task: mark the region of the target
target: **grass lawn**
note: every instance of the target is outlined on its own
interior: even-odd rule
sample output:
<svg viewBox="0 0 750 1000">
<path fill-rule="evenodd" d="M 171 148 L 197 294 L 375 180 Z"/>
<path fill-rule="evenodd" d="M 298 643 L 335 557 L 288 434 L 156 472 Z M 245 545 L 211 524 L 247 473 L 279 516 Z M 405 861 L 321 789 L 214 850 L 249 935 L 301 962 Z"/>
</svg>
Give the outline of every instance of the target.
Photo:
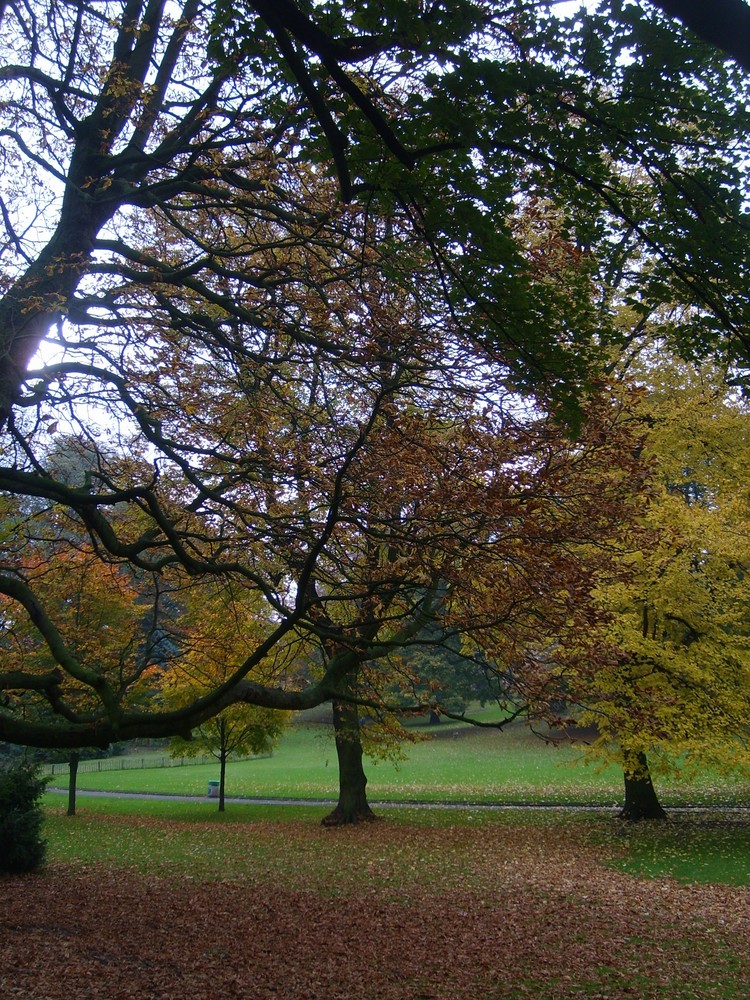
<svg viewBox="0 0 750 1000">
<path fill-rule="evenodd" d="M 502 732 L 443 724 L 439 731 L 421 730 L 429 738 L 405 748 L 406 759 L 395 763 L 388 761 L 367 762 L 368 792 L 371 800 L 438 802 L 517 803 L 522 802 L 613 806 L 622 800 L 622 777 L 616 769 L 583 764 L 581 748 L 548 745 L 517 724 Z M 227 795 L 239 797 L 310 799 L 331 799 L 337 796 L 338 770 L 329 726 L 292 726 L 271 757 L 229 763 L 227 771 Z M 187 765 L 182 767 L 133 769 L 79 774 L 78 788 L 85 789 L 194 795 L 205 796 L 208 780 L 218 778 L 218 764 Z M 689 782 L 655 780 L 664 804 L 750 805 L 750 783 L 747 779 L 727 780 L 707 772 Z M 66 787 L 65 776 L 55 776 L 54 786 Z"/>
<path fill-rule="evenodd" d="M 295 824 L 316 827 L 328 809 L 322 806 L 234 804 L 222 814 L 211 801 L 185 802 L 166 799 L 88 798 L 80 799 L 76 818 L 65 817 L 60 794 L 47 793 L 44 800 L 47 811 L 46 833 L 54 860 L 113 864 L 148 872 L 187 868 L 200 877 L 242 875 L 259 861 L 268 859 L 254 838 L 244 844 L 241 854 L 237 855 L 231 840 L 213 840 L 215 830 L 241 828 L 249 824 L 283 828 Z M 724 817 L 712 812 L 675 816 L 667 823 L 626 824 L 606 814 L 591 812 L 500 812 L 470 807 L 449 809 L 400 806 L 380 813 L 388 827 L 408 826 L 429 829 L 490 829 L 545 830 L 560 838 L 575 832 L 575 839 L 606 859 L 607 866 L 651 878 L 669 877 L 684 883 L 711 883 L 750 887 L 750 816 Z M 154 824 L 169 823 L 169 837 L 154 838 Z M 213 843 L 211 850 L 196 841 L 205 834 Z M 282 843 L 278 854 L 282 870 L 287 863 Z M 125 843 L 119 835 L 124 822 L 129 829 Z M 299 871 L 303 882 L 310 881 L 310 871 Z"/>
<path fill-rule="evenodd" d="M 685 818 L 674 818 L 667 824 L 618 825 L 612 834 L 614 847 L 620 847 L 613 864 L 621 870 L 656 879 L 667 876 L 683 883 L 721 884 L 739 886 L 750 886 L 750 820 L 749 816 L 728 818 L 712 814 Z"/>
</svg>

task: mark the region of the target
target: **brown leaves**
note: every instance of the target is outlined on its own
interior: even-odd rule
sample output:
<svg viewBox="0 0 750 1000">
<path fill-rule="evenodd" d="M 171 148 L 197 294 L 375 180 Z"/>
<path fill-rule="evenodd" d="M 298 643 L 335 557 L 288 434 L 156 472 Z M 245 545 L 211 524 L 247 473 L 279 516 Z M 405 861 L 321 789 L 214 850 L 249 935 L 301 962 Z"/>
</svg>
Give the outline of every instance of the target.
<svg viewBox="0 0 750 1000">
<path fill-rule="evenodd" d="M 489 823 L 477 829 L 410 827 L 384 821 L 334 833 L 300 824 L 195 825 L 198 842 L 230 836 L 267 862 L 237 878 L 206 881 L 186 871 L 168 876 L 56 863 L 40 876 L 5 879 L 0 950 L 0 995 L 45 1000 L 171 1000 L 180 996 L 239 998 L 303 997 L 307 1000 L 459 1000 L 490 997 L 546 996 L 653 997 L 742 995 L 750 984 L 750 971 L 744 951 L 735 957 L 732 946 L 749 933 L 748 890 L 643 881 L 606 869 L 574 824 L 547 827 Z M 160 835 L 170 836 L 170 825 L 157 823 Z"/>
</svg>

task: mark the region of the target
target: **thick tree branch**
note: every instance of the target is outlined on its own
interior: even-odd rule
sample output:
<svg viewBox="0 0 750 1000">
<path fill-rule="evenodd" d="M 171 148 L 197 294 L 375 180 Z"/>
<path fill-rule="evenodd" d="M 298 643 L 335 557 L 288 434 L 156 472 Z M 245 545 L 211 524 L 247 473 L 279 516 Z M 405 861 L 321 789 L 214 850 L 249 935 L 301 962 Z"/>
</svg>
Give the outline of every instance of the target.
<svg viewBox="0 0 750 1000">
<path fill-rule="evenodd" d="M 670 16 L 678 19 L 702 39 L 725 52 L 741 66 L 750 73 L 750 6 L 743 0 L 649 0 L 656 6 Z"/>
<path fill-rule="evenodd" d="M 0 674 L 0 690 L 47 691 L 60 685 L 64 676 L 63 672 L 56 668 L 44 674 L 34 674 L 18 670 L 13 670 Z"/>
</svg>

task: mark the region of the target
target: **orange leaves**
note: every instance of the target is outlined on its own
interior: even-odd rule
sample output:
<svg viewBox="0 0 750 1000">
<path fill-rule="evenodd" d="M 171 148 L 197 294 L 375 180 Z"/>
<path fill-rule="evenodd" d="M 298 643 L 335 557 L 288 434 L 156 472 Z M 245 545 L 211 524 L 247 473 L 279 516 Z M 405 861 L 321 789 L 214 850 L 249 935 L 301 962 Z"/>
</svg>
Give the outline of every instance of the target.
<svg viewBox="0 0 750 1000">
<path fill-rule="evenodd" d="M 36 595 L 47 613 L 51 615 L 71 648 L 81 661 L 102 674 L 122 672 L 134 655 L 135 637 L 143 611 L 137 604 L 138 594 L 127 573 L 118 566 L 103 562 L 93 553 L 80 548 L 73 548 L 57 552 L 29 551 L 26 555 L 25 577 L 34 585 Z M 33 627 L 26 615 L 19 612 L 14 615 L 12 632 L 18 640 L 24 635 L 33 636 Z M 34 646 L 34 652 L 29 654 L 29 667 L 34 660 L 44 669 L 52 663 L 43 646 Z"/>
</svg>

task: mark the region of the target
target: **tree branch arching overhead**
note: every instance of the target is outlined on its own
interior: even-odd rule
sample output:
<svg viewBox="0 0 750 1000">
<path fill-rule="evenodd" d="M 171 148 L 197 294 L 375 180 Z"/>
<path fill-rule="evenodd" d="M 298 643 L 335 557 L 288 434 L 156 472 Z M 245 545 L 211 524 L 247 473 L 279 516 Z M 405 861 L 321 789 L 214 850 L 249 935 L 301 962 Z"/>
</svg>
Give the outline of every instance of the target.
<svg viewBox="0 0 750 1000">
<path fill-rule="evenodd" d="M 688 28 L 705 41 L 723 51 L 738 63 L 745 70 L 750 72 L 750 6 L 743 0 L 712 0 L 708 2 L 701 0 L 649 0 L 668 15 L 677 18 Z"/>
</svg>

